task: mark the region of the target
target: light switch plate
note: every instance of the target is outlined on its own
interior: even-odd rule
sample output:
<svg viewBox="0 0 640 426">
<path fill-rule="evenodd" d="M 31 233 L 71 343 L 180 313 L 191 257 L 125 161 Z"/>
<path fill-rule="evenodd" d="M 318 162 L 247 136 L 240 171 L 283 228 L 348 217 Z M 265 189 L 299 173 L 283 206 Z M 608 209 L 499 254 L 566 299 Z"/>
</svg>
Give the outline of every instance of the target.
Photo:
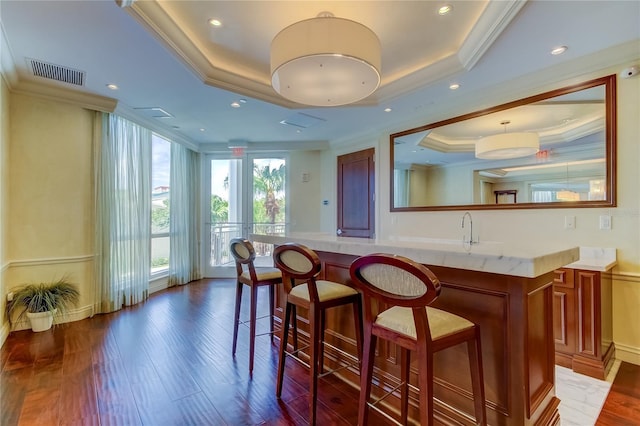
<svg viewBox="0 0 640 426">
<path fill-rule="evenodd" d="M 565 223 L 564 225 L 565 229 L 575 229 L 575 216 L 565 216 Z"/>
<path fill-rule="evenodd" d="M 600 230 L 611 230 L 612 226 L 612 219 L 610 215 L 601 215 L 599 218 L 599 226 Z"/>
</svg>

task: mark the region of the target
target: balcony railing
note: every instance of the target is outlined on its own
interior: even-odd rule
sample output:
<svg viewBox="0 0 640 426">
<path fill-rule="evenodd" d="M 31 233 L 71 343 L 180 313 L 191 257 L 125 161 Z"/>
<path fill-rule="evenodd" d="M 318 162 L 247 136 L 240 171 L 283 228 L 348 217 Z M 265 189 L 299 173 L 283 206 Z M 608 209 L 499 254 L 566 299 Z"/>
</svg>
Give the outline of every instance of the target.
<svg viewBox="0 0 640 426">
<path fill-rule="evenodd" d="M 211 266 L 222 266 L 232 264 L 233 259 L 229 251 L 230 239 L 242 237 L 243 223 L 234 223 L 226 222 L 224 223 L 216 223 L 211 225 L 211 254 L 210 258 Z M 250 227 L 252 233 L 268 235 L 284 235 L 286 226 L 284 222 L 278 223 L 253 223 Z M 272 244 L 256 242 L 254 246 L 257 258 L 271 257 Z"/>
</svg>

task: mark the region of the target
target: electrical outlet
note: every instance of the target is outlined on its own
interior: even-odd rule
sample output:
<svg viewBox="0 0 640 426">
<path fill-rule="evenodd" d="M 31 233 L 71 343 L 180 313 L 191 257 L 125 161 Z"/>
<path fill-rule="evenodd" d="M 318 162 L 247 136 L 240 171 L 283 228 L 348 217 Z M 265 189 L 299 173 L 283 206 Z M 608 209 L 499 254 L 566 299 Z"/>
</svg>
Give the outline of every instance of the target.
<svg viewBox="0 0 640 426">
<path fill-rule="evenodd" d="M 599 226 L 600 230 L 611 230 L 612 226 L 612 219 L 610 215 L 601 215 L 599 218 Z"/>
<path fill-rule="evenodd" d="M 565 221 L 564 228 L 567 229 L 575 229 L 575 216 L 565 216 Z"/>
</svg>

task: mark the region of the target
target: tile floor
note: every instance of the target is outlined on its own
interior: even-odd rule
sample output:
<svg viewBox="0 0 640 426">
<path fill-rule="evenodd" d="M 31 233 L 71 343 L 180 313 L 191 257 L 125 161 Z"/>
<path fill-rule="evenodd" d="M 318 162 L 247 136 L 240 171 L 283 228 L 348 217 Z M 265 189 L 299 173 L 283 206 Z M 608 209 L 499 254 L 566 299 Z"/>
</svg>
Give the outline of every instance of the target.
<svg viewBox="0 0 640 426">
<path fill-rule="evenodd" d="M 615 360 L 606 380 L 600 380 L 583 375 L 575 373 L 571 370 L 560 366 L 556 366 L 556 392 L 557 396 L 561 401 L 559 408 L 562 426 L 593 426 L 596 422 L 620 365 L 620 360 Z"/>
</svg>

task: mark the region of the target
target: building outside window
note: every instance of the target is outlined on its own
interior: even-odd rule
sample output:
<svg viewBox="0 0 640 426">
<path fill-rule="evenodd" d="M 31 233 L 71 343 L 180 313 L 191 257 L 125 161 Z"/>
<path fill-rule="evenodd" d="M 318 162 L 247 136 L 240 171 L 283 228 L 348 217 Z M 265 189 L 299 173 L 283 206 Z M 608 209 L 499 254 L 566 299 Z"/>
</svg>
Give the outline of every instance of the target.
<svg viewBox="0 0 640 426">
<path fill-rule="evenodd" d="M 171 142 L 153 133 L 152 140 L 152 181 L 151 256 L 151 274 L 154 275 L 168 270 L 169 264 L 170 242 L 169 234 L 170 196 L 170 170 Z"/>
</svg>

